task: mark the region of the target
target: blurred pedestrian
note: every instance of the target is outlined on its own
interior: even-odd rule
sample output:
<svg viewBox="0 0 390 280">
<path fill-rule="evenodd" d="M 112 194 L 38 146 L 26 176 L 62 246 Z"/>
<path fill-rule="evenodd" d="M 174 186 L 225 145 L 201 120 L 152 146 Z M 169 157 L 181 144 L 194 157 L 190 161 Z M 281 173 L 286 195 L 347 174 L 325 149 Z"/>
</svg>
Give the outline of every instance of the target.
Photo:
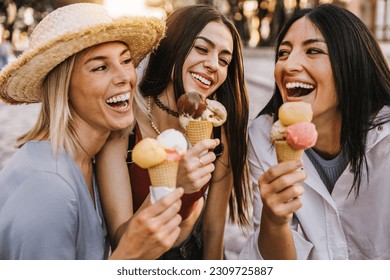
<svg viewBox="0 0 390 280">
<path fill-rule="evenodd" d="M 11 61 L 14 56 L 12 46 L 7 35 L 7 32 L 2 28 L 0 28 L 0 69 L 1 69 L 7 64 Z"/>
</svg>

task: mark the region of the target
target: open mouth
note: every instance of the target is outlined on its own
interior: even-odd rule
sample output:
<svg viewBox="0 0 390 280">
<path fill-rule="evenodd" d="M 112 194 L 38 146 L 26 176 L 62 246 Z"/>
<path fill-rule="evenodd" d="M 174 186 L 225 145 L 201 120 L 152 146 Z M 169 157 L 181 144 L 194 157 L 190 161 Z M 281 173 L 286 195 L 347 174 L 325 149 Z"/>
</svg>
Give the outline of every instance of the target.
<svg viewBox="0 0 390 280">
<path fill-rule="evenodd" d="M 110 98 L 106 100 L 106 103 L 110 106 L 114 108 L 119 109 L 125 108 L 128 106 L 130 97 L 131 96 L 130 93 L 124 93 Z"/>
<path fill-rule="evenodd" d="M 307 95 L 311 93 L 314 89 L 315 88 L 314 85 L 299 82 L 296 82 L 292 83 L 287 83 L 286 85 L 287 93 L 289 97 L 299 97 Z"/>
<path fill-rule="evenodd" d="M 192 77 L 197 80 L 199 81 L 203 84 L 207 86 L 210 86 L 211 85 L 211 81 L 199 75 L 200 74 L 191 73 Z"/>
</svg>

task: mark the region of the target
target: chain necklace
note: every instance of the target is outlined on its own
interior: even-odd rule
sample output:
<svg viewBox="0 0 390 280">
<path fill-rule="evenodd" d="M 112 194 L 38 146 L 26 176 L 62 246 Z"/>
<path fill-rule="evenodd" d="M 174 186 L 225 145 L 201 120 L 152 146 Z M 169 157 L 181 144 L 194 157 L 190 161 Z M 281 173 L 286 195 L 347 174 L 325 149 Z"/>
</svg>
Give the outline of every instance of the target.
<svg viewBox="0 0 390 280">
<path fill-rule="evenodd" d="M 90 156 L 90 155 L 84 148 L 81 144 L 78 138 L 76 136 L 76 140 L 78 144 L 84 152 L 91 160 L 94 165 L 95 163 L 95 156 Z"/>
<path fill-rule="evenodd" d="M 150 123 L 155 132 L 159 135 L 161 134 L 161 132 L 157 127 L 155 123 L 153 121 L 151 113 L 151 96 L 148 96 L 147 103 L 147 108 L 149 120 Z"/>
<path fill-rule="evenodd" d="M 158 107 L 164 111 L 165 111 L 169 114 L 177 118 L 179 117 L 179 113 L 176 111 L 171 110 L 170 108 L 166 106 L 159 100 L 157 96 L 154 96 L 153 99 L 155 103 Z"/>
</svg>

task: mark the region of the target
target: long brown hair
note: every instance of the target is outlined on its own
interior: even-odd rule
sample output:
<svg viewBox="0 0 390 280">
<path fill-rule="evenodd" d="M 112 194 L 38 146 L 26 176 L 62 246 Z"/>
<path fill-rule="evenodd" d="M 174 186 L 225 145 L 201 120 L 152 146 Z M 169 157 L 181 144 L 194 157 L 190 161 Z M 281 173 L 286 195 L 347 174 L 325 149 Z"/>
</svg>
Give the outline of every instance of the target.
<svg viewBox="0 0 390 280">
<path fill-rule="evenodd" d="M 229 148 L 229 159 L 233 175 L 233 191 L 229 201 L 231 221 L 238 221 L 240 225 L 248 225 L 247 215 L 249 207 L 249 201 L 250 189 L 248 184 L 247 149 L 247 129 L 249 113 L 247 91 L 244 78 L 243 58 L 241 48 L 241 41 L 235 26 L 213 7 L 209 5 L 194 5 L 175 10 L 167 19 L 167 35 L 162 40 L 158 49 L 151 56 L 140 86 L 141 91 L 144 96 L 157 96 L 168 86 L 173 70 L 173 81 L 176 100 L 185 92 L 182 77 L 182 70 L 184 62 L 191 50 L 197 36 L 209 22 L 213 21 L 223 23 L 229 30 L 233 39 L 233 55 L 232 60 L 228 67 L 228 73 L 225 82 L 215 91 L 211 97 L 216 99 L 224 105 L 228 113 L 228 118 L 224 126 Z"/>
</svg>

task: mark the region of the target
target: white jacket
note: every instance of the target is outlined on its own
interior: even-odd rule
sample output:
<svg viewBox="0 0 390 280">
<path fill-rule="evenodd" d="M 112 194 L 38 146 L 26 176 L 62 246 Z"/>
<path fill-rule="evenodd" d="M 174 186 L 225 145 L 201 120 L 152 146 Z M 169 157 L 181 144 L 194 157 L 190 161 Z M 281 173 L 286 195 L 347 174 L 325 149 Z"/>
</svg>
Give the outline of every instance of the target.
<svg viewBox="0 0 390 280">
<path fill-rule="evenodd" d="M 301 198 L 304 205 L 294 215 L 291 225 L 293 230 L 298 259 L 390 259 L 390 122 L 368 132 L 366 153 L 369 171 L 369 179 L 368 183 L 365 168 L 359 195 L 357 200 L 353 191 L 348 196 L 353 180 L 353 174 L 349 170 L 349 165 L 337 181 L 331 195 L 320 178 L 315 168 L 307 156 L 303 155 L 304 168 L 309 176 L 303 184 L 305 191 Z M 249 160 L 251 168 L 251 177 L 254 188 L 254 216 L 255 232 L 249 237 L 240 254 L 239 259 L 262 259 L 257 244 L 262 204 L 258 189 L 258 177 L 271 166 L 277 164 L 275 150 L 269 141 L 269 135 L 272 124 L 272 118 L 268 116 L 260 116 L 254 121 L 249 130 Z M 378 115 L 390 115 L 390 107 L 387 106 L 380 111 Z"/>
</svg>

